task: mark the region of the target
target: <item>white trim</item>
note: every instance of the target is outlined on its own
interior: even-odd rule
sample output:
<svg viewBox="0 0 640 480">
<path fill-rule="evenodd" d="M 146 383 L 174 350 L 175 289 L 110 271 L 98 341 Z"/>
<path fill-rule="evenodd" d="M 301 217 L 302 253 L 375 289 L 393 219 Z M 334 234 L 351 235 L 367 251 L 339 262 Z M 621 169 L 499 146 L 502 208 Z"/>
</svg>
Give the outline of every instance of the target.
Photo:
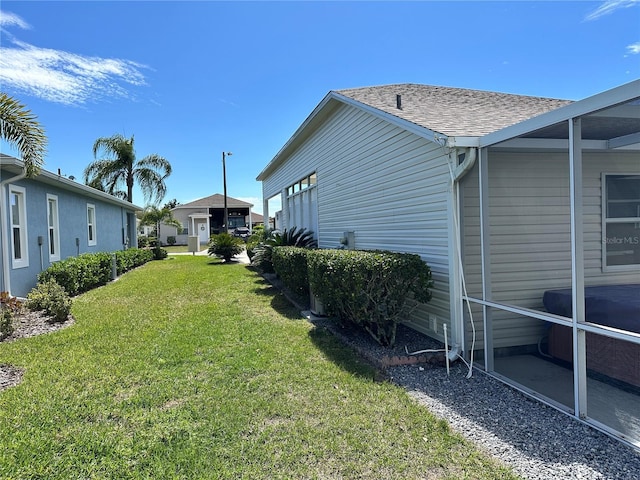
<svg viewBox="0 0 640 480">
<path fill-rule="evenodd" d="M 47 235 L 49 251 L 49 262 L 60 261 L 60 240 L 59 217 L 59 212 L 58 195 L 46 194 L 46 201 L 47 223 Z M 49 211 L 52 204 L 54 207 L 54 212 Z M 53 213 L 53 219 L 51 217 L 51 213 Z M 53 226 L 51 223 L 51 220 L 53 220 Z M 52 255 L 52 247 L 54 252 Z M 53 239 L 53 245 L 51 244 Z"/>
<path fill-rule="evenodd" d="M 15 185 L 9 185 L 9 223 L 11 251 L 12 269 L 24 268 L 29 266 L 28 224 L 26 206 L 26 188 Z M 13 210 L 11 202 L 13 193 L 17 195 L 19 217 L 17 225 L 19 229 L 19 245 L 21 257 L 18 259 L 14 258 L 16 254 L 13 229 L 14 225 Z"/>
<path fill-rule="evenodd" d="M 581 140 L 582 134 L 582 122 L 580 118 L 572 118 L 568 120 L 570 149 L 569 154 L 570 182 L 571 241 L 572 310 L 574 400 L 575 415 L 581 418 L 586 418 L 587 414 L 586 337 L 584 330 L 577 327 L 585 323 L 584 258 L 583 192 L 583 173 Z"/>
<path fill-rule="evenodd" d="M 94 204 L 87 203 L 87 237 L 89 246 L 93 246 L 97 245 L 97 222 L 96 209 Z M 91 222 L 89 213 L 91 210 L 93 213 L 93 222 Z"/>
<path fill-rule="evenodd" d="M 603 272 L 631 272 L 635 271 L 639 268 L 640 264 L 616 265 L 607 265 L 607 224 L 612 223 L 640 223 L 640 219 L 635 217 L 627 218 L 615 218 L 608 222 L 607 188 L 606 177 L 613 176 L 638 175 L 634 172 L 627 173 L 623 172 L 601 172 L 601 193 L 602 197 L 601 216 L 601 230 L 602 252 L 601 267 Z"/>
</svg>

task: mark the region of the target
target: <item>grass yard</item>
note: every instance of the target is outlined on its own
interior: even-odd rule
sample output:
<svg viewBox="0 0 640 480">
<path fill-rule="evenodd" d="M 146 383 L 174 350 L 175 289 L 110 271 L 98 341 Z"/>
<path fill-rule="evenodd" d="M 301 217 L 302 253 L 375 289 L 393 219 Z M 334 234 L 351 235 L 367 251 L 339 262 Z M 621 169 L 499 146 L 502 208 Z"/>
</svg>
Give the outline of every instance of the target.
<svg viewBox="0 0 640 480">
<path fill-rule="evenodd" d="M 0 364 L 17 365 L 26 370 L 21 385 L 0 392 L 0 479 L 256 479 L 260 478 L 481 479 L 517 478 L 461 439 L 395 385 L 373 381 L 376 373 L 324 330 L 313 329 L 266 281 L 241 264 L 226 265 L 203 256 L 184 256 L 152 263 L 124 275 L 120 280 L 76 298 L 72 310 L 77 322 L 71 327 L 51 334 L 0 344 Z"/>
</svg>

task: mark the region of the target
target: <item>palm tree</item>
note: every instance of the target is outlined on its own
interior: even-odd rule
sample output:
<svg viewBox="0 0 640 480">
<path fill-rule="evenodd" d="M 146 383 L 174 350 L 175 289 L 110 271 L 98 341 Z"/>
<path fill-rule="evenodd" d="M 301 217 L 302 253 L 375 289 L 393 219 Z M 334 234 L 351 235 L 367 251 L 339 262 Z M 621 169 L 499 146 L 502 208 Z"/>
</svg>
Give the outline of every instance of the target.
<svg viewBox="0 0 640 480">
<path fill-rule="evenodd" d="M 47 138 L 43 128 L 39 123 L 36 116 L 22 104 L 5 93 L 0 92 L 0 138 L 17 149 L 25 166 L 27 177 L 32 177 L 38 174 L 44 162 L 44 157 L 46 150 Z"/>
<path fill-rule="evenodd" d="M 133 202 L 133 188 L 134 182 L 138 182 L 146 199 L 150 201 L 162 199 L 166 192 L 166 186 L 164 180 L 172 173 L 171 165 L 166 159 L 156 154 L 150 154 L 137 162 L 134 147 L 134 136 L 128 139 L 119 134 L 108 137 L 101 137 L 96 140 L 93 147 L 93 153 L 96 160 L 86 167 L 84 174 L 84 180 L 87 185 L 96 182 L 105 186 L 107 193 L 118 195 L 122 184 L 126 185 L 126 201 Z M 97 159 L 98 153 L 101 151 L 112 158 Z"/>
<path fill-rule="evenodd" d="M 145 226 L 155 226 L 156 230 L 156 236 L 158 240 L 158 247 L 160 240 L 160 228 L 161 224 L 182 228 L 182 224 L 177 220 L 173 216 L 170 208 L 165 207 L 159 208 L 153 205 L 151 205 L 146 207 L 140 219 L 140 225 Z"/>
</svg>

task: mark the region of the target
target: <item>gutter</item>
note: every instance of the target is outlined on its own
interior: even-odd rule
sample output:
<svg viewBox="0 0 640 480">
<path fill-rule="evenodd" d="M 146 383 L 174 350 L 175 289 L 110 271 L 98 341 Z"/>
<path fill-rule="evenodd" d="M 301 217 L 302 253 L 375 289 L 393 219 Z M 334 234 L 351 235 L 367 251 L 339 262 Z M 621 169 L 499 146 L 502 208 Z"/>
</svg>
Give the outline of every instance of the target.
<svg viewBox="0 0 640 480">
<path fill-rule="evenodd" d="M 10 261 L 8 235 L 2 235 L 1 233 L 6 232 L 8 228 L 7 219 L 6 190 L 5 188 L 8 183 L 20 180 L 26 177 L 26 168 L 22 165 L 22 173 L 0 182 L 0 237 L 3 271 L 3 285 L 1 291 L 5 291 L 11 294 L 10 269 L 9 265 Z"/>
</svg>

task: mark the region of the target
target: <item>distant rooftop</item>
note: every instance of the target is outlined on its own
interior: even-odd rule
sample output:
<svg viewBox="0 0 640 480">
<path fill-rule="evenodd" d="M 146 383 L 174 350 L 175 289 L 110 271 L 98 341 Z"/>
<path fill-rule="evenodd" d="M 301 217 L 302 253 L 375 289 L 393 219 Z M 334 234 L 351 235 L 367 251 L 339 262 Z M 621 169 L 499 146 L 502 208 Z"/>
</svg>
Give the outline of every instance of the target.
<svg viewBox="0 0 640 480">
<path fill-rule="evenodd" d="M 224 208 L 224 195 L 217 193 L 210 196 L 195 200 L 186 204 L 180 204 L 175 207 L 177 208 L 194 208 L 198 207 L 215 208 Z M 236 207 L 247 208 L 254 206 L 252 204 L 227 196 L 227 205 L 232 208 Z"/>
</svg>

